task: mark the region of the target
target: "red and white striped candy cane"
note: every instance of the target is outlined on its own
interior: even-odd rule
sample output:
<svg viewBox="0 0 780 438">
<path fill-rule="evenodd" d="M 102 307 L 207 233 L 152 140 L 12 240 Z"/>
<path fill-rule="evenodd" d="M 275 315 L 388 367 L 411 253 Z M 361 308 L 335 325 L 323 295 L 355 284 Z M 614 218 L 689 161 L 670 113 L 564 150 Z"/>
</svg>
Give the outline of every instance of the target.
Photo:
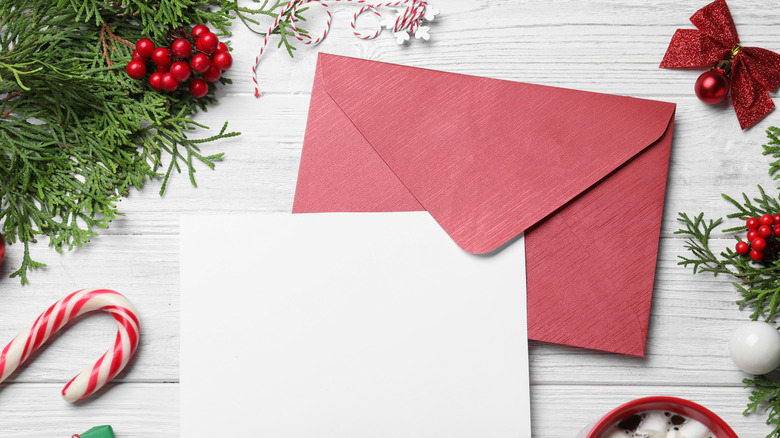
<svg viewBox="0 0 780 438">
<path fill-rule="evenodd" d="M 114 345 L 92 366 L 70 380 L 62 390 L 62 396 L 66 401 L 74 402 L 92 395 L 123 370 L 137 349 L 140 335 L 140 326 L 134 307 L 124 296 L 115 291 L 104 289 L 85 289 L 71 294 L 56 303 L 38 317 L 32 326 L 20 334 L 0 352 L 0 382 L 2 382 L 33 354 L 36 350 L 57 332 L 74 319 L 86 313 L 99 310 L 110 313 L 117 322 L 118 331 Z"/>
<path fill-rule="evenodd" d="M 290 12 L 290 26 L 294 36 L 305 44 L 317 45 L 328 35 L 332 21 L 332 15 L 329 9 L 329 3 L 342 2 L 365 5 L 353 15 L 350 26 L 355 36 L 362 39 L 373 39 L 380 35 L 382 31 L 381 24 L 374 33 L 364 34 L 357 31 L 356 24 L 359 16 L 366 12 L 373 12 L 376 16 L 382 18 L 377 8 L 392 8 L 405 7 L 404 11 L 397 17 L 393 28 L 393 32 L 407 31 L 412 34 L 417 30 L 424 16 L 428 5 L 426 0 L 400 0 L 383 3 L 370 3 L 366 0 L 290 0 L 280 11 L 278 15 L 266 33 L 252 69 L 253 79 L 255 90 L 255 97 L 259 97 L 260 93 L 257 72 L 260 60 L 268 45 L 269 38 L 287 13 Z M 310 3 L 317 3 L 325 8 L 326 21 L 323 33 L 318 37 L 312 39 L 310 35 L 300 32 L 296 27 L 296 14 L 299 8 Z"/>
</svg>

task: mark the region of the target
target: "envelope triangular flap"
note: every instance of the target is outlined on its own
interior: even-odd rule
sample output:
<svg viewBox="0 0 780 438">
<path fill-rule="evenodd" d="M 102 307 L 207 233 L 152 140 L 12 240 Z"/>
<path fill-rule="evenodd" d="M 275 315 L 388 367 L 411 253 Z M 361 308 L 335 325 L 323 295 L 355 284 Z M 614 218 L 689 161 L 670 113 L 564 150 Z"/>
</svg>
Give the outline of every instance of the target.
<svg viewBox="0 0 780 438">
<path fill-rule="evenodd" d="M 675 104 L 457 74 L 331 55 L 320 54 L 319 65 L 325 90 L 397 177 L 461 248 L 472 253 L 486 253 L 494 250 L 570 201 L 659 139 L 667 129 L 675 108 Z"/>
</svg>

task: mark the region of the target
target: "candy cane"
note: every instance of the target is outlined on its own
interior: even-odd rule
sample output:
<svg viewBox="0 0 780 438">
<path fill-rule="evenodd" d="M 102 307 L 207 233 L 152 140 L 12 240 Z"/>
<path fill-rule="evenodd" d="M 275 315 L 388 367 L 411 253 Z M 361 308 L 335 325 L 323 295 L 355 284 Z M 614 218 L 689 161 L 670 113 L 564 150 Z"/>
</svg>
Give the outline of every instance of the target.
<svg viewBox="0 0 780 438">
<path fill-rule="evenodd" d="M 267 47 L 269 38 L 287 13 L 290 12 L 290 25 L 293 35 L 300 41 L 308 45 L 315 45 L 321 42 L 328 35 L 332 21 L 332 15 L 329 9 L 329 3 L 336 2 L 344 2 L 365 5 L 353 15 L 350 26 L 354 35 L 359 38 L 367 40 L 378 37 L 382 31 L 381 24 L 374 33 L 364 34 L 357 31 L 356 24 L 358 17 L 367 12 L 371 12 L 378 17 L 382 18 L 377 8 L 405 7 L 404 11 L 397 17 L 393 26 L 393 32 L 407 32 L 414 34 L 425 17 L 428 4 L 426 0 L 401 0 L 382 3 L 371 4 L 366 0 L 291 0 L 282 9 L 266 33 L 252 69 L 252 78 L 255 89 L 255 97 L 259 97 L 260 93 L 257 72 L 260 60 Z M 313 39 L 308 35 L 299 31 L 296 26 L 296 15 L 299 8 L 310 3 L 319 3 L 325 10 L 327 16 L 323 33 L 318 37 Z"/>
<path fill-rule="evenodd" d="M 74 402 L 92 395 L 123 370 L 135 352 L 138 345 L 140 334 L 140 326 L 134 307 L 124 296 L 114 291 L 105 289 L 85 289 L 71 294 L 56 303 L 38 317 L 32 326 L 20 334 L 0 352 L 0 384 L 44 343 L 72 320 L 86 313 L 99 310 L 109 312 L 117 322 L 118 331 L 114 345 L 92 366 L 69 381 L 62 390 L 62 396 L 66 401 Z"/>
</svg>

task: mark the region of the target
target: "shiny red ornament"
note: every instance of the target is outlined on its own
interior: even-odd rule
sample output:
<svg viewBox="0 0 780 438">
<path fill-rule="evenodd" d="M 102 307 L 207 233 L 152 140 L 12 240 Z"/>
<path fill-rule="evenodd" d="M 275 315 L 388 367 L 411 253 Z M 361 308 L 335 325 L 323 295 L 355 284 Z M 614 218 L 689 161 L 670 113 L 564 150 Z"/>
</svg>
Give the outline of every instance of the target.
<svg viewBox="0 0 780 438">
<path fill-rule="evenodd" d="M 171 73 L 166 73 L 162 75 L 161 82 L 162 88 L 166 91 L 171 92 L 176 90 L 179 86 L 179 82 L 173 77 Z"/>
<path fill-rule="evenodd" d="M 158 72 L 157 72 L 150 74 L 149 82 L 150 86 L 155 90 L 159 91 L 163 89 L 162 86 L 161 79 L 162 81 L 162 73 Z"/>
<path fill-rule="evenodd" d="M 746 227 L 750 230 L 755 230 L 760 226 L 760 222 L 758 218 L 754 217 L 750 217 L 746 222 Z"/>
<path fill-rule="evenodd" d="M 172 43 L 171 47 L 171 51 L 173 55 L 179 58 L 189 58 L 192 54 L 192 44 L 187 40 L 183 38 L 179 38 Z"/>
<path fill-rule="evenodd" d="M 741 241 L 736 244 L 736 252 L 741 255 L 746 255 L 750 250 L 750 248 L 747 242 Z"/>
<path fill-rule="evenodd" d="M 747 240 L 752 243 L 756 238 L 760 237 L 757 231 L 758 230 L 749 230 L 747 234 Z"/>
<path fill-rule="evenodd" d="M 713 69 L 700 75 L 695 84 L 695 92 L 698 98 L 703 102 L 710 104 L 716 104 L 722 101 L 728 96 L 730 87 L 729 80 L 724 71 L 719 69 Z"/>
<path fill-rule="evenodd" d="M 175 79 L 179 82 L 183 82 L 190 78 L 191 73 L 191 69 L 189 64 L 183 61 L 176 61 L 170 68 L 170 72 L 174 79 Z"/>
<path fill-rule="evenodd" d="M 218 52 L 213 55 L 213 61 L 214 65 L 222 71 L 225 71 L 231 68 L 233 60 L 231 55 L 227 52 Z"/>
<path fill-rule="evenodd" d="M 133 60 L 128 63 L 126 67 L 126 71 L 129 77 L 137 80 L 143 78 L 146 74 L 146 66 L 143 61 L 137 60 Z"/>
<path fill-rule="evenodd" d="M 780 54 L 756 47 L 743 47 L 740 43 L 736 27 L 725 0 L 716 0 L 695 13 L 690 19 L 697 29 L 678 29 L 673 36 L 666 53 L 660 65 L 661 68 L 685 68 L 708 67 L 724 60 L 731 60 L 731 71 L 730 78 L 732 103 L 742 129 L 746 129 L 765 117 L 775 106 L 769 94 L 775 91 L 780 83 Z"/>
<path fill-rule="evenodd" d="M 148 58 L 152 56 L 153 52 L 155 49 L 155 45 L 150 39 L 146 38 L 141 38 L 136 44 L 136 50 L 138 54 L 144 58 Z"/>
<path fill-rule="evenodd" d="M 211 59 L 206 55 L 202 53 L 198 53 L 194 55 L 190 61 L 190 63 L 192 70 L 198 73 L 203 73 L 207 71 L 211 66 Z"/>
<path fill-rule="evenodd" d="M 211 65 L 207 71 L 202 74 L 203 78 L 204 79 L 209 82 L 215 82 L 220 79 L 221 75 L 221 71 L 215 66 Z"/>
<path fill-rule="evenodd" d="M 189 90 L 191 95 L 196 98 L 200 98 L 205 96 L 208 92 L 209 87 L 207 82 L 203 79 L 197 78 L 192 81 L 189 85 Z"/>
<path fill-rule="evenodd" d="M 192 33 L 193 37 L 198 38 L 204 34 L 205 33 L 210 32 L 209 28 L 202 24 L 198 24 L 200 25 L 196 25 L 192 30 Z"/>
<path fill-rule="evenodd" d="M 756 237 L 751 243 L 752 248 L 758 251 L 762 251 L 766 249 L 767 243 L 765 239 L 761 237 Z"/>
<path fill-rule="evenodd" d="M 0 263 L 2 263 L 4 259 L 5 255 L 6 247 L 5 241 L 2 235 L 0 233 Z"/>
<path fill-rule="evenodd" d="M 207 54 L 211 54 L 215 52 L 219 43 L 218 37 L 214 33 L 208 32 L 201 35 L 198 39 L 196 43 L 196 48 L 201 51 Z"/>
<path fill-rule="evenodd" d="M 763 251 L 756 250 L 751 248 L 750 253 L 750 258 L 755 261 L 759 261 L 763 260 L 764 256 L 764 255 Z"/>
<path fill-rule="evenodd" d="M 763 225 L 757 230 L 760 237 L 767 238 L 773 235 L 773 229 L 768 225 Z"/>
</svg>

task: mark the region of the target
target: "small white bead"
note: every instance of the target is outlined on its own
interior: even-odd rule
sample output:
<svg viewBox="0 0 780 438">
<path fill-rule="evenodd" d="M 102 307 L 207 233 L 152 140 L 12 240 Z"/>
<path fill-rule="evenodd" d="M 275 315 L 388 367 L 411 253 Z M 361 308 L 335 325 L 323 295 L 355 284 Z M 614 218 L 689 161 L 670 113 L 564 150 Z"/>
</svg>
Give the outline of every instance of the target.
<svg viewBox="0 0 780 438">
<path fill-rule="evenodd" d="M 780 332 L 772 325 L 759 321 L 752 321 L 738 327 L 733 334 L 729 343 L 729 353 L 732 359 L 739 369 L 750 374 L 759 375 L 765 374 L 780 366 Z"/>
</svg>

